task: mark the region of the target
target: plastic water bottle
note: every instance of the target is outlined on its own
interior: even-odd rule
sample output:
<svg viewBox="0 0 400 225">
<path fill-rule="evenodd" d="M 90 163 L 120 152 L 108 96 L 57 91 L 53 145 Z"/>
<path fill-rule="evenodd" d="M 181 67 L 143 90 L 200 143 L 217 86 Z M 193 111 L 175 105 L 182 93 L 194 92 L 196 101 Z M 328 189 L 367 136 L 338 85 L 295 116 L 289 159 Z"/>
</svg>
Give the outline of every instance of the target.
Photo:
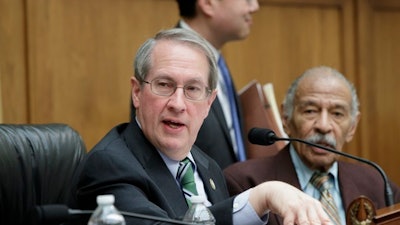
<svg viewBox="0 0 400 225">
<path fill-rule="evenodd" d="M 99 195 L 96 200 L 98 205 L 98 206 L 93 213 L 90 218 L 88 222 L 88 225 L 125 225 L 125 220 L 121 213 L 120 213 L 114 205 L 114 201 L 115 201 L 114 195 Z"/>
<path fill-rule="evenodd" d="M 204 203 L 206 199 L 202 196 L 192 196 L 190 199 L 192 203 L 188 210 L 185 214 L 183 220 L 183 221 L 187 222 L 191 222 L 196 224 L 211 225 L 215 225 L 215 218 L 212 213 L 206 206 Z"/>
</svg>

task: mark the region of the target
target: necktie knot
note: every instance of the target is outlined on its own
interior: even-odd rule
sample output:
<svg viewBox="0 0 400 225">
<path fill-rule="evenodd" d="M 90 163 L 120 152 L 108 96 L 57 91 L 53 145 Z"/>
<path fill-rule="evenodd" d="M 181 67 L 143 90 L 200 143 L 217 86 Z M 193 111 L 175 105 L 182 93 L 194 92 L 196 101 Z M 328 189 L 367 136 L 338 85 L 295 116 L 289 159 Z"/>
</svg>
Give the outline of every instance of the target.
<svg viewBox="0 0 400 225">
<path fill-rule="evenodd" d="M 194 177 L 194 172 L 193 165 L 189 158 L 186 157 L 186 158 L 179 162 L 179 165 L 176 178 L 179 182 L 180 184 L 185 197 L 188 204 L 189 205 L 191 204 L 190 200 L 189 200 L 191 196 L 196 195 L 198 195 L 196 187 L 196 185 Z"/>
<path fill-rule="evenodd" d="M 185 159 L 179 162 L 179 165 L 177 177 L 178 177 L 181 184 L 181 185 L 185 186 L 184 185 L 194 181 L 194 174 L 192 164 L 189 158 L 185 158 Z"/>
<path fill-rule="evenodd" d="M 329 190 L 331 186 L 330 181 L 330 175 L 329 173 L 325 173 L 315 172 L 312 177 L 311 176 L 310 183 L 315 187 L 322 193 Z"/>
</svg>

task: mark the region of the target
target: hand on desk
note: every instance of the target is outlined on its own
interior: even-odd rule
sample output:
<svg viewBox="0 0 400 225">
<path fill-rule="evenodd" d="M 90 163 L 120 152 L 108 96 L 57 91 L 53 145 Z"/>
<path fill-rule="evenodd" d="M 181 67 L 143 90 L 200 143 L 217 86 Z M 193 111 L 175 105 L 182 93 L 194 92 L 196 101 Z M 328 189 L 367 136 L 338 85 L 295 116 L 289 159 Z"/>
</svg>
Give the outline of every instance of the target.
<svg viewBox="0 0 400 225">
<path fill-rule="evenodd" d="M 285 225 L 320 225 L 333 225 L 328 216 L 324 211 L 319 201 L 311 197 L 294 187 L 283 182 L 277 181 L 269 181 L 256 186 L 251 190 L 249 200 L 256 212 L 261 216 L 265 213 L 265 210 L 270 210 L 274 213 L 280 215 L 283 219 Z"/>
</svg>

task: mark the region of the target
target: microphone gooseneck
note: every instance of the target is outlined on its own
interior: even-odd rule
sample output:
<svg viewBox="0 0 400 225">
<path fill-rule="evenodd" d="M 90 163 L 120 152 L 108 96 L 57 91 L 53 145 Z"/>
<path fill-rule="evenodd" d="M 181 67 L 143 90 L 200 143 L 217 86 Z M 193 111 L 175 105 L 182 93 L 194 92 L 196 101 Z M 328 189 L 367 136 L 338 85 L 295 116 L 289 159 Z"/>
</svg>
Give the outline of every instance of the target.
<svg viewBox="0 0 400 225">
<path fill-rule="evenodd" d="M 60 204 L 55 204 L 51 205 L 44 205 L 36 206 L 30 222 L 30 223 L 35 225 L 58 224 L 69 221 L 79 220 L 85 217 L 89 218 L 94 211 L 95 210 L 88 210 L 72 209 L 68 208 L 68 206 Z M 167 218 L 155 216 L 136 213 L 123 211 L 119 211 L 123 216 L 128 217 L 149 220 L 168 223 L 173 224 L 194 225 L 197 223 L 183 221 Z"/>
<path fill-rule="evenodd" d="M 386 206 L 394 205 L 393 193 L 386 175 L 382 168 L 377 164 L 373 162 L 360 157 L 357 157 L 344 152 L 339 151 L 322 145 L 320 145 L 300 139 L 294 138 L 288 138 L 278 137 L 273 130 L 260 128 L 252 128 L 248 134 L 248 138 L 251 143 L 261 145 L 269 145 L 273 144 L 277 141 L 294 141 L 298 142 L 315 147 L 328 151 L 332 153 L 341 155 L 348 158 L 365 163 L 375 168 L 379 172 L 382 177 L 384 181 L 385 189 L 385 200 Z"/>
</svg>

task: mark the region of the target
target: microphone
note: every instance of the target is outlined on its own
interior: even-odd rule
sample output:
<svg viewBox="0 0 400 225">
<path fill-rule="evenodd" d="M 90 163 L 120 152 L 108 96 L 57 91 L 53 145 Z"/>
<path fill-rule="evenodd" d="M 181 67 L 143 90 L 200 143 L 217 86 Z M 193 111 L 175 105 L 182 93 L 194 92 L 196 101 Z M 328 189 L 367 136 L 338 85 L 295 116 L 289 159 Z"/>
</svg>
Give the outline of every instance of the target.
<svg viewBox="0 0 400 225">
<path fill-rule="evenodd" d="M 47 224 L 45 225 L 56 224 L 60 224 L 66 221 L 70 221 L 74 214 L 74 212 L 70 212 L 68 207 L 65 205 L 45 205 L 41 206 L 36 206 L 32 213 L 31 220 L 33 225 Z"/>
<path fill-rule="evenodd" d="M 52 205 L 46 205 L 36 206 L 32 214 L 32 224 L 39 225 L 61 224 L 62 223 L 82 219 L 82 217 L 87 217 L 88 220 L 90 216 L 95 210 L 89 210 L 69 209 L 68 206 L 59 204 L 54 204 Z M 173 224 L 194 225 L 196 223 L 182 221 L 178 220 L 161 217 L 141 214 L 130 212 L 119 211 L 123 216 L 155 221 L 165 222 Z"/>
<path fill-rule="evenodd" d="M 343 152 L 330 148 L 300 139 L 294 138 L 288 138 L 278 137 L 273 130 L 260 128 L 252 128 L 248 134 L 248 139 L 252 144 L 265 145 L 271 145 L 278 141 L 293 141 L 300 142 L 304 144 L 319 148 L 333 153 L 338 154 L 351 159 L 365 163 L 375 168 L 379 172 L 383 179 L 385 187 L 385 200 L 386 206 L 394 205 L 393 194 L 392 190 L 389 183 L 388 179 L 385 173 L 381 167 L 375 163 L 366 159 L 354 156 L 347 153 Z"/>
</svg>

